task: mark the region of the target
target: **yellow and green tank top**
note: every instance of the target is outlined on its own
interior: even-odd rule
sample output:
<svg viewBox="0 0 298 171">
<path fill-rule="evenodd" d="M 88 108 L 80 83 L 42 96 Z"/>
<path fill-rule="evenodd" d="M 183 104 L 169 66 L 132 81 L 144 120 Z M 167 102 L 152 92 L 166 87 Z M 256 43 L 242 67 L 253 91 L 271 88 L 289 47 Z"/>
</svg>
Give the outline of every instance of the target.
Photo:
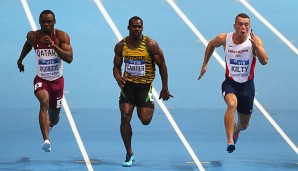
<svg viewBox="0 0 298 171">
<path fill-rule="evenodd" d="M 124 44 L 122 54 L 123 60 L 124 58 L 125 68 L 124 75 L 126 76 L 128 81 L 141 84 L 152 83 L 155 77 L 155 64 L 146 47 L 146 41 L 147 37 L 144 34 L 142 37 L 142 41 L 139 47 L 132 49 L 128 48 L 127 43 L 127 38 L 124 38 L 123 42 Z"/>
</svg>

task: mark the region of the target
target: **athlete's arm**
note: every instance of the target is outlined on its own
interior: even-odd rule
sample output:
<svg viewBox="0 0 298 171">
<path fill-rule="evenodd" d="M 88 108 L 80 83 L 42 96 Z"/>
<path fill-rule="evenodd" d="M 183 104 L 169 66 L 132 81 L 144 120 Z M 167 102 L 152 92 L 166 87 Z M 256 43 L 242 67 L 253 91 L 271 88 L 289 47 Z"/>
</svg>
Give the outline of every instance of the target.
<svg viewBox="0 0 298 171">
<path fill-rule="evenodd" d="M 72 47 L 70 43 L 70 38 L 68 34 L 64 32 L 59 30 L 58 32 L 57 30 L 57 38 L 59 39 L 60 43 L 60 45 L 58 45 L 54 44 L 54 43 L 49 36 L 45 36 L 44 41 L 50 41 L 51 43 L 51 47 L 55 48 L 54 49 L 57 53 L 60 58 L 64 61 L 68 63 L 71 63 L 73 60 L 73 54 Z"/>
<path fill-rule="evenodd" d="M 162 83 L 162 89 L 160 93 L 159 99 L 167 100 L 171 98 L 169 97 L 173 97 L 170 93 L 168 89 L 168 75 L 167 68 L 163 53 L 156 41 L 153 40 L 148 37 L 146 44 L 148 51 L 152 58 L 159 68 L 159 72 L 161 77 Z"/>
<path fill-rule="evenodd" d="M 122 88 L 126 82 L 127 79 L 124 76 L 123 78 L 121 69 L 123 61 L 122 55 L 123 43 L 122 41 L 118 43 L 117 43 L 114 49 L 114 53 L 115 53 L 113 64 L 114 64 L 113 69 L 113 75 L 118 84 L 120 88 Z"/>
<path fill-rule="evenodd" d="M 22 51 L 19 58 L 17 62 L 17 66 L 18 66 L 20 72 L 24 72 L 24 64 L 23 66 L 22 62 L 26 56 L 32 49 L 32 48 L 34 45 L 35 33 L 34 31 L 30 31 L 30 33 L 29 31 L 27 35 L 26 39 L 27 38 L 23 46 Z"/>
<path fill-rule="evenodd" d="M 221 45 L 225 46 L 226 36 L 226 34 L 224 33 L 222 34 L 220 34 L 209 42 L 206 48 L 205 52 L 204 59 L 201 70 L 200 74 L 198 79 L 202 79 L 201 78 L 205 73 L 207 69 L 207 66 L 212 54 L 213 54 L 215 48 L 218 47 L 223 46 Z"/>
<path fill-rule="evenodd" d="M 253 30 L 251 30 L 250 37 L 251 35 L 251 39 L 250 40 L 252 44 L 253 50 L 254 55 L 258 57 L 259 62 L 263 65 L 266 65 L 268 62 L 268 57 L 263 45 L 262 41 L 261 40 L 258 36 L 254 35 Z"/>
</svg>

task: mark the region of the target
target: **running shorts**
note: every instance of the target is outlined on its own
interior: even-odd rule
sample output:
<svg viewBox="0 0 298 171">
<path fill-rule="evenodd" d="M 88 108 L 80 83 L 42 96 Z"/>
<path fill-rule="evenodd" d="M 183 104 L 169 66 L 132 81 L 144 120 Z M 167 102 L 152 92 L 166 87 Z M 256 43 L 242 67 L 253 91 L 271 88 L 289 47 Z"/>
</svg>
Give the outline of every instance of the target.
<svg viewBox="0 0 298 171">
<path fill-rule="evenodd" d="M 151 83 L 145 84 L 135 83 L 128 81 L 127 81 L 124 86 L 121 90 L 119 98 L 119 104 L 125 103 L 129 103 L 137 106 L 138 107 L 143 107 L 150 108 L 154 109 L 154 102 L 152 92 L 152 85 Z"/>
<path fill-rule="evenodd" d="M 232 93 L 236 95 L 238 102 L 237 111 L 242 114 L 251 114 L 253 110 L 253 103 L 255 95 L 255 90 L 254 81 L 252 80 L 246 81 L 248 82 L 240 83 L 236 82 L 228 78 L 227 78 L 223 81 L 222 86 L 222 94 L 224 98 L 227 94 Z"/>
<path fill-rule="evenodd" d="M 34 79 L 34 94 L 36 95 L 38 91 L 42 90 L 46 90 L 48 92 L 49 96 L 49 107 L 53 109 L 58 109 L 62 107 L 62 103 L 64 86 L 64 80 L 63 76 L 55 80 L 51 81 L 46 80 L 41 78 L 38 76 L 37 75 Z"/>
</svg>

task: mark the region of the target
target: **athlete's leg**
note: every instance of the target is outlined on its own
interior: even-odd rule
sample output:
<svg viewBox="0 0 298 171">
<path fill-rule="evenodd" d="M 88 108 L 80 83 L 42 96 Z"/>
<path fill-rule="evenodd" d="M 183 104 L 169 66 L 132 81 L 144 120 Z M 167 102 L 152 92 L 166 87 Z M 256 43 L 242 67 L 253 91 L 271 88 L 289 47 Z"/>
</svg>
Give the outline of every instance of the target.
<svg viewBox="0 0 298 171">
<path fill-rule="evenodd" d="M 133 151 L 131 145 L 132 133 L 133 135 L 132 130 L 130 122 L 131 120 L 134 107 L 134 105 L 127 103 L 121 103 L 120 105 L 121 117 L 121 121 L 120 128 L 121 136 L 125 146 L 127 153 L 127 154 L 131 156 L 133 153 Z"/>
<path fill-rule="evenodd" d="M 225 98 L 224 98 L 227 105 L 227 107 L 224 118 L 224 123 L 226 131 L 226 133 L 228 141 L 227 143 L 229 144 L 233 144 L 233 140 L 234 124 L 234 116 L 237 106 L 238 103 L 236 95 L 232 93 L 230 93 L 226 95 Z"/>
<path fill-rule="evenodd" d="M 60 118 L 60 114 L 61 108 L 56 108 L 54 109 L 50 107 L 48 111 L 49 113 L 49 117 L 50 125 L 48 126 L 52 127 L 58 124 Z"/>
<path fill-rule="evenodd" d="M 138 107 L 137 109 L 137 113 L 139 118 L 141 121 L 143 125 L 149 125 L 152 119 L 154 111 L 154 108 L 142 107 Z"/>
<path fill-rule="evenodd" d="M 42 135 L 44 140 L 49 139 L 49 117 L 48 113 L 49 105 L 49 95 L 47 91 L 45 90 L 41 90 L 36 93 L 36 96 L 40 103 L 39 120 L 40 127 Z"/>
<path fill-rule="evenodd" d="M 238 112 L 238 121 L 234 131 L 236 133 L 234 134 L 239 134 L 240 131 L 244 130 L 249 126 L 249 122 L 251 117 L 251 114 L 242 114 Z"/>
</svg>

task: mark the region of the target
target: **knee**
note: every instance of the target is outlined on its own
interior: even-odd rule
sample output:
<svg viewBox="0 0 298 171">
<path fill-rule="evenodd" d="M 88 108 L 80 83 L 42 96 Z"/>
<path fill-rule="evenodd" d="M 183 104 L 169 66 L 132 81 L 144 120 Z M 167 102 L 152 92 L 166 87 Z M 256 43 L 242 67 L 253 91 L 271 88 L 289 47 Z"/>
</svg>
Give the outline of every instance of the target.
<svg viewBox="0 0 298 171">
<path fill-rule="evenodd" d="M 236 111 L 237 107 L 237 102 L 232 101 L 232 102 L 227 103 L 227 107 L 229 111 L 230 110 L 234 112 Z"/>
<path fill-rule="evenodd" d="M 121 115 L 121 124 L 126 124 L 130 122 L 131 118 L 131 115 L 133 115 L 127 112 L 122 112 Z"/>
<path fill-rule="evenodd" d="M 147 119 L 142 119 L 141 122 L 143 125 L 149 125 L 151 122 L 151 118 L 145 118 Z"/>
</svg>

